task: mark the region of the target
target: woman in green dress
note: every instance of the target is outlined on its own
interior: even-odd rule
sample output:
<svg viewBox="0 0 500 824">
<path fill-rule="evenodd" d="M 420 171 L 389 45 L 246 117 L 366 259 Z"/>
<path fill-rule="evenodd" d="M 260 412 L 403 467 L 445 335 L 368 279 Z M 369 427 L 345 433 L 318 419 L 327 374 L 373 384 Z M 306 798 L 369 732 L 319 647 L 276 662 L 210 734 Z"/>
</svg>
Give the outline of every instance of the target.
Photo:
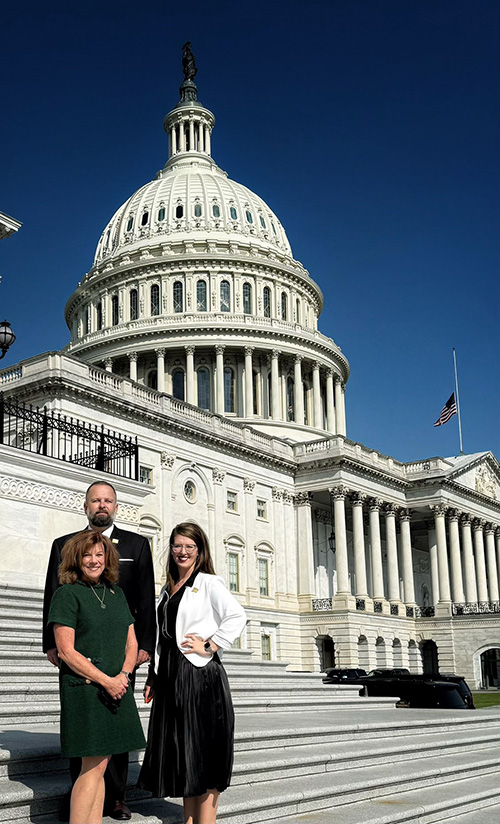
<svg viewBox="0 0 500 824">
<path fill-rule="evenodd" d="M 53 623 L 58 654 L 60 658 L 61 740 L 62 756 L 82 758 L 82 768 L 71 794 L 70 824 L 101 824 L 104 798 L 104 772 L 111 755 L 145 747 L 145 741 L 129 680 L 137 658 L 137 646 L 132 617 L 123 592 L 117 585 L 119 556 L 111 541 L 100 533 L 88 530 L 74 536 L 64 545 L 59 572 L 60 586 L 53 595 L 47 622 Z"/>
</svg>

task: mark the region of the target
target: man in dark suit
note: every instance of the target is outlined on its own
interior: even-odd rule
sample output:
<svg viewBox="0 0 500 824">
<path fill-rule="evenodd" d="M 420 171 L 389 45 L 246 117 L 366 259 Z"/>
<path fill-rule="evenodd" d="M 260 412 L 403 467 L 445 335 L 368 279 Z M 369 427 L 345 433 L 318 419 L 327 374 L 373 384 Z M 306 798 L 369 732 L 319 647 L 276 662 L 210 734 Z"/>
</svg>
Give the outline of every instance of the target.
<svg viewBox="0 0 500 824">
<path fill-rule="evenodd" d="M 88 521 L 88 529 L 96 530 L 110 538 L 119 553 L 119 585 L 123 590 L 135 622 L 135 631 L 138 643 L 137 667 L 150 660 L 154 650 L 156 632 L 154 575 L 150 547 L 146 538 L 137 534 L 117 528 L 114 521 L 118 508 L 115 488 L 110 484 L 96 480 L 87 490 L 84 508 Z M 124 803 L 128 769 L 128 752 L 112 756 L 105 775 L 106 791 L 105 811 L 116 820 L 130 820 L 131 813 Z M 58 578 L 58 569 L 61 559 L 61 552 L 65 544 L 76 532 L 55 539 L 52 545 L 47 572 L 44 596 L 43 649 L 52 665 L 60 666 L 52 626 L 47 626 L 47 619 L 52 595 L 59 585 Z M 70 759 L 70 771 L 73 782 L 79 776 L 81 759 Z"/>
</svg>

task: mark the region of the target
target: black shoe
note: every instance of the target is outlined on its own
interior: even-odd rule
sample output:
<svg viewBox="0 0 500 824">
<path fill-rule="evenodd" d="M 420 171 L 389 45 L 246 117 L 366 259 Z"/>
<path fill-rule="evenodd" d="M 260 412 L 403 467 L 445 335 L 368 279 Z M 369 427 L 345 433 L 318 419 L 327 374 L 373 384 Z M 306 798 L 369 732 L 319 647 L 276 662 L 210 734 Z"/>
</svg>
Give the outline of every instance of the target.
<svg viewBox="0 0 500 824">
<path fill-rule="evenodd" d="M 131 819 L 132 815 L 129 809 L 124 802 L 120 801 L 116 801 L 113 805 L 110 805 L 110 809 L 108 815 L 112 818 L 116 820 L 123 821 L 127 821 Z"/>
</svg>

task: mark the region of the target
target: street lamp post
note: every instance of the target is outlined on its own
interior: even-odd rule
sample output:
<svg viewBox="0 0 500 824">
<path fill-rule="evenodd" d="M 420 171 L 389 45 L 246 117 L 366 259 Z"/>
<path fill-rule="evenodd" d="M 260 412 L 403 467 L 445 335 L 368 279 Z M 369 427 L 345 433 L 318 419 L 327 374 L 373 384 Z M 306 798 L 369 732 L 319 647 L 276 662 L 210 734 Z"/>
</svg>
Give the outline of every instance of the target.
<svg viewBox="0 0 500 824">
<path fill-rule="evenodd" d="M 12 331 L 10 323 L 5 320 L 0 323 L 0 352 L 1 350 L 0 359 L 1 359 L 5 356 L 9 348 L 15 341 L 16 337 L 13 331 Z"/>
</svg>

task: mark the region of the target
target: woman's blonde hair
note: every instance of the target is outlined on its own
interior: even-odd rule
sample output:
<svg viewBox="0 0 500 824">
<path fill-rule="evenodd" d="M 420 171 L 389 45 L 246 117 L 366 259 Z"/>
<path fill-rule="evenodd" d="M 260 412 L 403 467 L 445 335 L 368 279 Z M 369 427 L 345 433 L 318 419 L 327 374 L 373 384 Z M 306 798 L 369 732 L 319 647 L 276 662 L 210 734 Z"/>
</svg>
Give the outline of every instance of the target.
<svg viewBox="0 0 500 824">
<path fill-rule="evenodd" d="M 171 550 L 176 534 L 190 539 L 197 545 L 198 553 L 194 570 L 196 572 L 203 572 L 209 574 L 215 574 L 210 552 L 209 542 L 206 533 L 197 524 L 190 522 L 183 522 L 175 526 L 172 531 L 169 540 L 169 553 L 167 561 L 167 585 L 170 592 L 179 578 L 178 568 Z"/>
<path fill-rule="evenodd" d="M 61 585 L 74 583 L 78 579 L 82 579 L 82 571 L 81 567 L 84 554 L 96 545 L 102 545 L 105 555 L 105 568 L 100 578 L 110 585 L 116 584 L 118 580 L 119 560 L 118 552 L 109 538 L 93 530 L 86 530 L 75 535 L 66 542 L 61 552 L 61 562 L 58 569 L 58 578 Z"/>
</svg>

